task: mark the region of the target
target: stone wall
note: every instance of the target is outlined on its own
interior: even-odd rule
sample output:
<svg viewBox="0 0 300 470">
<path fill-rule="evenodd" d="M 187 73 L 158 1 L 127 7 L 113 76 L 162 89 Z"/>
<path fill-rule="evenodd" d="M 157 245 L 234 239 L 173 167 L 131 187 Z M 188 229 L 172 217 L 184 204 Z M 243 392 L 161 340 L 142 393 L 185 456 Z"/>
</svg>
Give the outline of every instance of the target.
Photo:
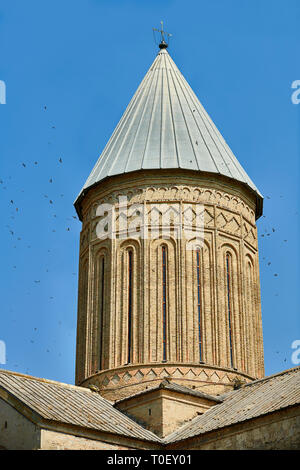
<svg viewBox="0 0 300 470">
<path fill-rule="evenodd" d="M 103 441 L 99 439 L 95 439 L 89 438 L 83 436 L 45 429 L 42 429 L 41 434 L 41 449 L 44 450 L 115 450 L 119 451 L 124 450 L 132 450 L 136 449 L 141 448 L 136 442 L 132 442 L 132 446 L 126 446 L 120 442 L 118 444 L 118 437 L 114 436 L 115 443 L 111 443 Z"/>
<path fill-rule="evenodd" d="M 4 400 L 0 398 L 0 450 L 66 450 L 70 449 L 95 450 L 114 450 L 155 449 L 159 447 L 154 443 L 141 441 L 124 436 L 119 436 L 116 434 L 109 434 L 91 429 L 85 429 L 78 426 L 70 426 L 60 423 L 48 423 L 33 422 L 27 417 L 31 412 L 22 404 L 20 404 L 20 412 Z"/>
<path fill-rule="evenodd" d="M 145 427 L 159 436 L 163 438 L 178 428 L 198 415 L 206 412 L 210 407 L 215 405 L 215 403 L 207 399 L 190 395 L 185 393 L 180 393 L 173 390 L 161 389 L 149 390 L 141 395 L 126 399 L 116 404 L 116 407 Z"/>
<path fill-rule="evenodd" d="M 0 446 L 8 450 L 35 450 L 40 448 L 40 429 L 34 424 L 9 404 L 0 398 Z"/>
</svg>

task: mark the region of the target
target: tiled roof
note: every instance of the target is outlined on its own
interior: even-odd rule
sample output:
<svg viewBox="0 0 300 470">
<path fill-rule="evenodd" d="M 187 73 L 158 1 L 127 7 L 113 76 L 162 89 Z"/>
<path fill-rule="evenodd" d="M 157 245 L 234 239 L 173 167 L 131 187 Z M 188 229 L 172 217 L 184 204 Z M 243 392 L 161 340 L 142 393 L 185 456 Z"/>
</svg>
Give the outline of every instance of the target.
<svg viewBox="0 0 300 470">
<path fill-rule="evenodd" d="M 202 415 L 195 418 L 165 438 L 165 443 L 171 443 L 186 439 L 248 420 L 262 416 L 300 403 L 300 366 L 263 379 L 252 382 L 226 395 L 223 402 L 212 407 Z"/>
<path fill-rule="evenodd" d="M 35 412 L 41 417 L 47 420 L 73 425 L 100 431 L 124 436 L 141 440 L 155 442 L 162 442 L 157 436 L 144 428 L 113 407 L 112 403 L 102 397 L 97 393 L 83 387 L 79 387 L 49 380 L 36 378 L 3 370 L 0 370 L 0 389 L 3 389 L 20 402 Z"/>
<path fill-rule="evenodd" d="M 170 56 L 166 49 L 161 49 L 134 95 L 87 180 L 75 204 L 88 188 L 110 176 L 122 174 L 144 169 L 182 169 L 219 174 L 239 181 L 247 185 L 261 198 L 259 191 L 240 164 Z"/>
<path fill-rule="evenodd" d="M 269 377 L 244 385 L 241 389 L 235 390 L 221 397 L 210 397 L 219 399 L 219 403 L 215 405 L 203 414 L 195 418 L 172 433 L 163 440 L 144 428 L 115 408 L 112 403 L 102 397 L 98 393 L 85 388 L 33 377 L 4 370 L 0 370 L 0 394 L 3 389 L 12 397 L 46 420 L 87 428 L 104 432 L 164 445 L 187 439 L 271 413 L 300 403 L 300 366 Z M 180 390 L 186 392 L 186 388 L 176 384 L 168 383 L 163 386 L 173 390 Z M 194 394 L 208 395 L 196 391 L 189 390 Z"/>
</svg>

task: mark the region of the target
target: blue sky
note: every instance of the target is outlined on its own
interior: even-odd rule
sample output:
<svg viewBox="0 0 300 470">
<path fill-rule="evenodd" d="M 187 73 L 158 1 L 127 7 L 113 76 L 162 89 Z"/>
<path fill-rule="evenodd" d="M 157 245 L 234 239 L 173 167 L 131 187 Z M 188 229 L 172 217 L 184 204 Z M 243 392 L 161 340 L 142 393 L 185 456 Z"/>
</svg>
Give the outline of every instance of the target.
<svg viewBox="0 0 300 470">
<path fill-rule="evenodd" d="M 7 361 L 3 368 L 70 383 L 74 383 L 78 260 L 80 223 L 76 218 L 73 202 L 137 87 L 158 52 L 151 31 L 163 19 L 167 30 L 173 34 L 169 52 L 238 158 L 265 198 L 264 215 L 258 222 L 262 305 L 266 375 L 293 367 L 291 343 L 300 337 L 299 302 L 299 207 L 300 105 L 291 103 L 292 81 L 300 79 L 299 47 L 300 43 L 300 4 L 298 0 L 209 0 L 122 1 L 118 0 L 15 0 L 11 2 L 0 1 L 0 79 L 6 82 L 6 105 L 0 105 L 1 303 L 0 339 L 6 343 Z"/>
</svg>

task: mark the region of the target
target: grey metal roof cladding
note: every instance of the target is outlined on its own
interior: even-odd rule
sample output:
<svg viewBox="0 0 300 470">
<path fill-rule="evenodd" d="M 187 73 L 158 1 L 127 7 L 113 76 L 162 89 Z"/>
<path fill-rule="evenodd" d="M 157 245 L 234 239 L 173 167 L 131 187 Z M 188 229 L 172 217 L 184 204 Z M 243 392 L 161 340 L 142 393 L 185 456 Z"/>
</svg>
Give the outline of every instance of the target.
<svg viewBox="0 0 300 470">
<path fill-rule="evenodd" d="M 234 155 L 172 59 L 166 49 L 161 49 L 130 102 L 86 182 L 77 200 L 86 189 L 110 176 L 118 175 L 144 169 L 183 169 L 220 174 L 239 181 L 247 185 L 261 198 L 262 196 Z"/>
<path fill-rule="evenodd" d="M 164 443 L 166 444 L 194 437 L 212 431 L 244 421 L 262 416 L 287 407 L 295 405 L 300 403 L 300 367 L 296 367 L 268 377 L 247 384 L 239 390 L 235 390 L 222 397 L 223 402 L 212 407 L 202 415 L 194 419 L 169 435 L 165 438 Z"/>
<path fill-rule="evenodd" d="M 156 435 L 141 426 L 113 407 L 113 404 L 96 393 L 87 388 L 75 386 L 49 380 L 37 378 L 4 370 L 0 370 L 0 389 L 4 389 L 12 396 L 46 420 L 88 428 L 102 432 L 116 434 L 145 441 L 158 442 L 162 442 Z"/>
</svg>

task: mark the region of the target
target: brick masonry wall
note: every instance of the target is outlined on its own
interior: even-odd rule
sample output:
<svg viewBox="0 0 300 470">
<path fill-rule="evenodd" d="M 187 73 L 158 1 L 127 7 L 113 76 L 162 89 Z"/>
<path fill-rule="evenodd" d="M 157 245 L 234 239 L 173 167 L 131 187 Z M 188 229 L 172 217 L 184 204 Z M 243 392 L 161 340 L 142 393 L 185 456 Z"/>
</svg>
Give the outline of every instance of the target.
<svg viewBox="0 0 300 470">
<path fill-rule="evenodd" d="M 85 385 L 97 382 L 101 389 L 116 389 L 126 386 L 129 394 L 136 390 L 136 383 L 141 384 L 146 380 L 140 365 L 148 365 L 148 381 L 157 380 L 165 366 L 172 364 L 167 371 L 167 376 L 180 375 L 184 378 L 213 385 L 218 382 L 231 385 L 236 377 L 245 380 L 262 377 L 264 373 L 257 235 L 255 220 L 256 201 L 252 192 L 239 183 L 218 176 L 171 172 L 165 173 L 149 171 L 112 178 L 90 190 L 81 203 L 83 223 L 80 244 L 76 377 L 76 383 Z M 140 204 L 148 221 L 154 204 L 171 204 L 188 205 L 195 209 L 198 203 L 204 206 L 204 244 L 198 261 L 195 251 L 186 250 L 185 240 L 176 238 L 176 223 L 171 230 L 170 238 L 144 239 L 123 238 L 112 240 L 99 240 L 95 229 L 102 218 L 95 215 L 99 204 L 108 203 L 116 206 L 120 196 L 127 197 L 129 205 Z M 163 362 L 162 260 L 161 247 L 165 244 L 167 252 L 166 361 Z M 132 308 L 131 357 L 128 365 L 128 284 L 129 280 L 128 249 L 133 252 L 132 281 Z M 200 287 L 202 357 L 203 367 L 200 363 L 199 334 L 198 283 Z M 228 306 L 226 255 L 230 255 L 230 312 Z M 150 364 L 161 369 L 158 376 Z M 130 223 L 134 223 L 135 214 L 128 218 Z M 133 380 L 135 385 L 132 389 L 127 385 Z M 229 321 L 232 329 L 231 339 L 229 332 Z M 198 279 L 197 263 L 199 267 L 200 283 Z"/>
</svg>

